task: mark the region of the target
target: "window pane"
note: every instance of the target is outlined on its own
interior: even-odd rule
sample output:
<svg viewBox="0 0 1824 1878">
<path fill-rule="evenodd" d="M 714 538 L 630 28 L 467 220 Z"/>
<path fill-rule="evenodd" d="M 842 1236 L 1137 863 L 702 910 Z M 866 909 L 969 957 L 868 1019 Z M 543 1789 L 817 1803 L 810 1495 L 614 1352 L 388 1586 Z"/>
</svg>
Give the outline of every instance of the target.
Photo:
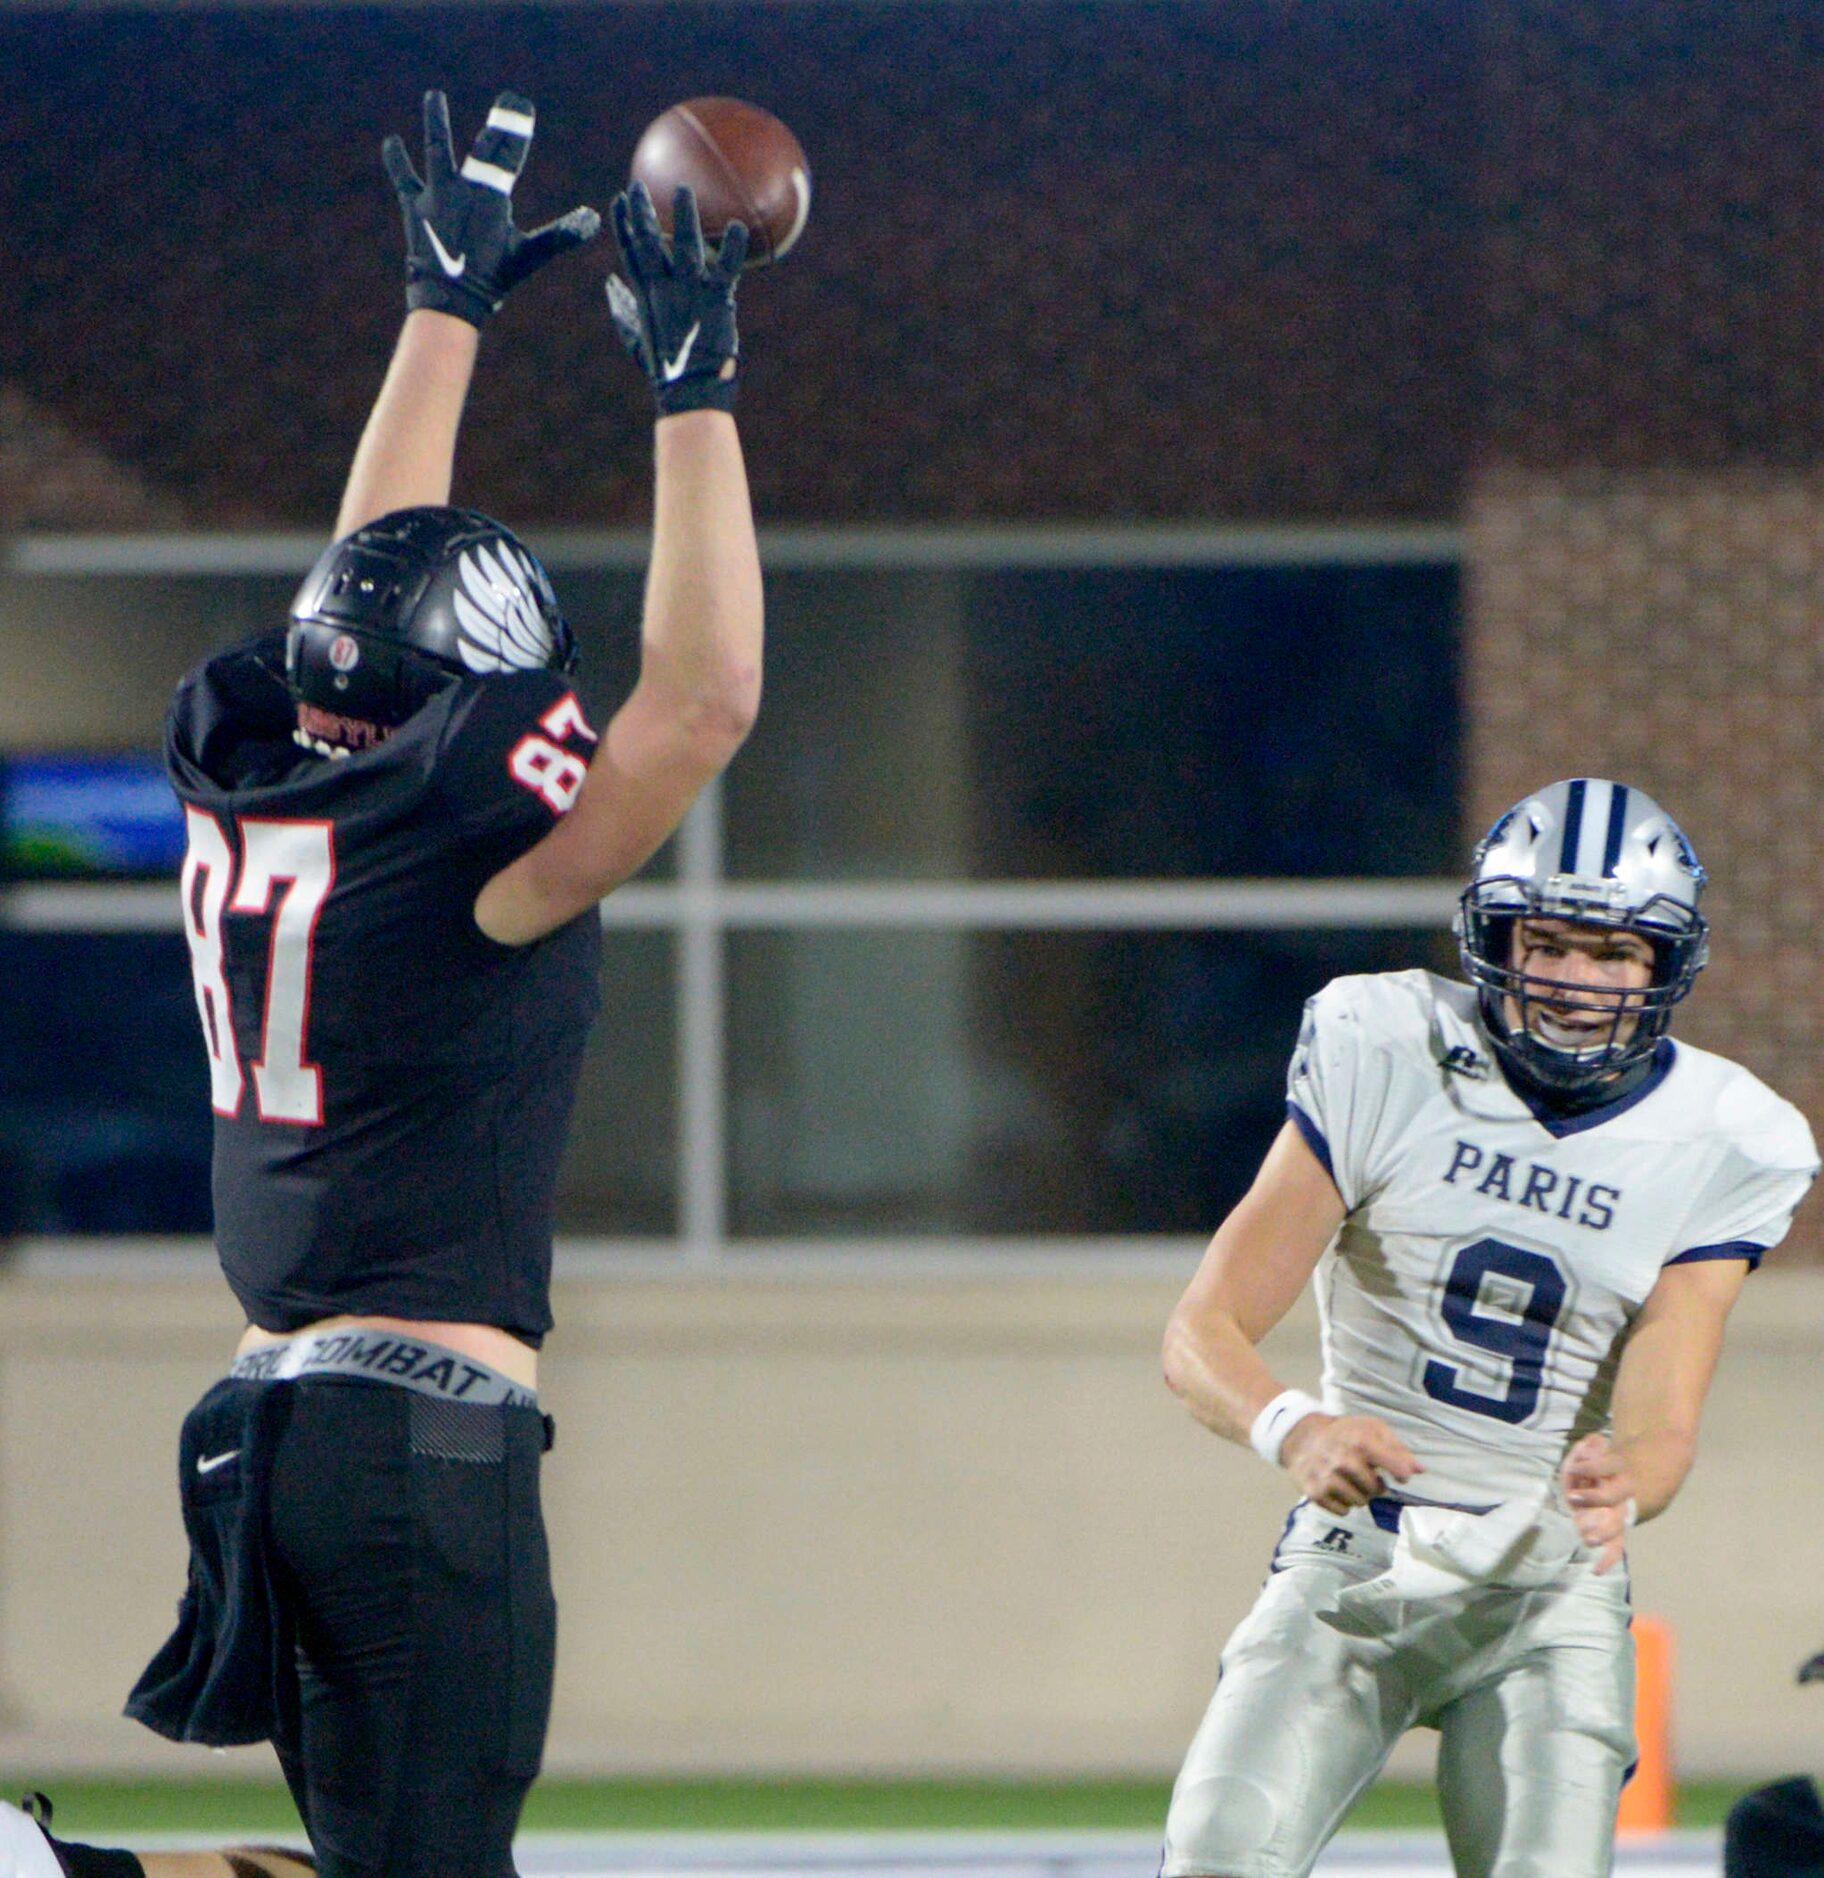
<svg viewBox="0 0 1824 1878">
<path fill-rule="evenodd" d="M 561 606 L 578 637 L 579 653 L 576 675 L 580 694 L 592 714 L 592 725 L 599 733 L 636 683 L 639 669 L 644 569 L 613 568 L 592 570 L 562 567 L 552 577 Z M 669 840 L 640 871 L 639 878 L 648 881 L 676 878 L 676 843 Z M 528 543 L 537 550 L 536 531 L 528 531 Z"/>
<path fill-rule="evenodd" d="M 739 934 L 731 941 L 731 1216 L 735 1233 L 755 1235 L 1207 1233 L 1240 1195 L 1283 1119 L 1284 1078 L 1304 999 L 1335 974 L 1423 966 L 1452 971 L 1455 946 L 1441 931 L 1165 934 Z"/>
<path fill-rule="evenodd" d="M 206 1233 L 211 1229 L 210 1168 L 212 1125 L 208 1077 L 184 939 L 177 933 L 74 934 L 0 931 L 0 1230 L 17 1233 Z"/>
<path fill-rule="evenodd" d="M 9 645 L 54 647 L 55 656 L 13 659 L 0 700 L 0 751 L 132 751 L 155 755 L 161 750 L 164 714 L 177 681 L 190 667 L 231 644 L 286 625 L 299 574 L 65 576 L 0 574 L 0 612 Z M 639 570 L 564 571 L 555 580 L 561 602 L 579 637 L 578 684 L 599 725 L 621 701 L 637 676 L 643 575 Z M 645 878 L 664 878 L 674 871 L 669 847 L 646 868 Z"/>
<path fill-rule="evenodd" d="M 210 1185 L 212 1114 L 187 952 L 181 935 L 0 932 L 0 1232 L 39 1234 L 208 1234 L 212 1228 Z M 558 1193 L 560 1231 L 622 1238 L 675 1232 L 675 1032 L 670 940 L 662 934 L 605 934 L 602 1017 L 592 1034 Z"/>
<path fill-rule="evenodd" d="M 0 612 L 10 650 L 8 684 L 0 698 L 0 743 L 10 750 L 78 748 L 160 750 L 165 710 L 178 679 L 194 664 L 241 638 L 284 626 L 298 579 L 286 576 L 0 575 Z M 25 648 L 49 648 L 42 657 L 25 656 Z"/>
<path fill-rule="evenodd" d="M 1459 728 L 1455 661 L 1456 571 L 1448 566 L 775 574 L 769 578 L 769 666 L 762 720 L 727 782 L 729 873 L 742 878 L 986 878 L 1421 875 L 1455 870 Z"/>
<path fill-rule="evenodd" d="M 610 930 L 604 934 L 601 1014 L 592 1031 L 585 1058 L 568 1148 L 561 1167 L 557 1199 L 557 1230 L 563 1234 L 611 1237 L 670 1236 L 676 1232 L 676 1001 L 672 939 L 665 933 Z"/>
</svg>

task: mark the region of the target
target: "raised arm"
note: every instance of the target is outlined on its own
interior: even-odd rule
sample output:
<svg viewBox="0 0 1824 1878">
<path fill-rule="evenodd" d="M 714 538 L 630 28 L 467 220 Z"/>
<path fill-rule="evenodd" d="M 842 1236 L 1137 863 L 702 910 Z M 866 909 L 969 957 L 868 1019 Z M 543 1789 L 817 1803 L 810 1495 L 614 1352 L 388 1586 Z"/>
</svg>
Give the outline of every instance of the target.
<svg viewBox="0 0 1824 1878">
<path fill-rule="evenodd" d="M 1662 1513 L 1677 1494 L 1695 1458 L 1700 1419 L 1722 1345 L 1726 1321 L 1750 1269 L 1745 1259 L 1721 1258 L 1667 1266 L 1632 1325 L 1618 1368 L 1611 1406 L 1611 1435 L 1588 1435 L 1571 1450 L 1562 1469 L 1564 1489 L 1584 1543 L 1602 1548 L 1595 1569 L 1604 1573 L 1621 1559 L 1629 1526 Z"/>
<path fill-rule="evenodd" d="M 406 507 L 447 505 L 451 491 L 456 440 L 478 350 L 479 330 L 458 318 L 426 309 L 407 314 L 386 376 L 357 447 L 335 525 L 337 540 L 386 514 Z"/>
<path fill-rule="evenodd" d="M 408 313 L 385 381 L 357 448 L 335 526 L 337 539 L 396 509 L 449 503 L 457 437 L 482 328 L 514 286 L 559 254 L 593 237 L 601 222 L 595 211 L 583 207 L 525 235 L 513 223 L 511 193 L 529 151 L 536 117 L 531 101 L 509 91 L 499 94 L 467 159 L 455 165 L 447 101 L 440 90 L 424 96 L 425 177 L 421 180 L 397 135 L 384 141 L 382 159 L 400 201 L 406 236 Z"/>
<path fill-rule="evenodd" d="M 1166 1382 L 1205 1427 L 1284 1465 L 1307 1497 L 1334 1513 L 1365 1503 L 1381 1491 L 1383 1473 L 1404 1481 L 1420 1469 L 1404 1443 L 1378 1417 L 1334 1417 L 1277 1380 L 1255 1347 L 1295 1302 L 1346 1213 L 1337 1187 L 1294 1123 L 1287 1122 L 1268 1153 L 1254 1183 L 1220 1227 L 1168 1324 L 1163 1355 Z"/>
<path fill-rule="evenodd" d="M 756 719 L 761 689 L 763 622 L 761 571 L 741 447 L 732 413 L 736 381 L 734 294 L 747 240 L 740 224 L 730 226 L 714 259 L 707 255 L 689 192 L 679 192 L 673 244 L 663 242 L 646 192 L 637 187 L 614 205 L 627 279 L 610 281 L 610 300 L 621 337 L 649 375 L 657 398 L 655 514 L 637 685 L 610 722 L 574 806 L 542 840 L 489 881 L 476 901 L 475 920 L 490 937 L 509 945 L 534 941 L 584 911 L 636 870 L 670 834 L 701 790 L 731 759 Z"/>
</svg>

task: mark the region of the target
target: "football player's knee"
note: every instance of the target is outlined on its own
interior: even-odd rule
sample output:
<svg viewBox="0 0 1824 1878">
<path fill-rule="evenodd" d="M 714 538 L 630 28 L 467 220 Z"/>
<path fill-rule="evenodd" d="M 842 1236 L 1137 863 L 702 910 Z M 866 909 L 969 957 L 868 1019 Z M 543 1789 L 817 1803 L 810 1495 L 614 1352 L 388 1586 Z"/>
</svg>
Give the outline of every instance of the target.
<svg viewBox="0 0 1824 1878">
<path fill-rule="evenodd" d="M 1171 1804 L 1166 1824 L 1163 1869 L 1168 1878 L 1228 1878 L 1248 1871 L 1270 1843 L 1278 1823 L 1278 1806 L 1267 1789 L 1245 1778 L 1223 1773 L 1181 1782 Z"/>
</svg>

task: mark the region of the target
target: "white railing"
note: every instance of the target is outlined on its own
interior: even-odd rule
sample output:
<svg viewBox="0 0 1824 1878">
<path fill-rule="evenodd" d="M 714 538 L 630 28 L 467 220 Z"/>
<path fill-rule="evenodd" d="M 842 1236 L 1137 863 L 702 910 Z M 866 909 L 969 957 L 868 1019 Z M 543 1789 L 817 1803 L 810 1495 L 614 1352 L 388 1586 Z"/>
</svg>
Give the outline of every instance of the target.
<svg viewBox="0 0 1824 1878">
<path fill-rule="evenodd" d="M 1385 523 L 1228 525 L 1155 523 L 1110 525 L 1020 524 L 978 526 L 772 527 L 759 531 L 763 563 L 768 571 L 864 571 L 1308 566 L 1324 564 L 1366 566 L 1454 563 L 1462 558 L 1462 531 L 1448 525 Z M 42 576 L 301 575 L 326 543 L 321 533 L 280 531 L 241 533 L 199 531 L 171 534 L 24 534 L 0 539 L 0 572 Z M 651 538 L 641 529 L 527 529 L 527 539 L 551 570 L 642 569 L 647 562 Z"/>
<path fill-rule="evenodd" d="M 1447 926 L 1461 883 L 1438 879 L 1375 879 L 1150 881 L 774 883 L 681 879 L 675 882 L 633 882 L 617 890 L 600 908 L 604 928 L 623 930 L 682 929 L 701 924 L 724 930 L 978 930 L 982 931 L 1251 930 L 1427 928 Z M 181 919 L 175 884 L 40 884 L 0 887 L 0 928 L 34 932 L 178 931 Z"/>
</svg>

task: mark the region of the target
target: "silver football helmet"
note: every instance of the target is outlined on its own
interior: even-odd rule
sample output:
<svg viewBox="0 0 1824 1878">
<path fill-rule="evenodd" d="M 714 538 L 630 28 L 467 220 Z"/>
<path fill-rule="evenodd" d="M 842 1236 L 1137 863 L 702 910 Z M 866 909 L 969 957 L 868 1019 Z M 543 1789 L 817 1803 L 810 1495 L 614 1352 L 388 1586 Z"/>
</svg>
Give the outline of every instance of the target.
<svg viewBox="0 0 1824 1878">
<path fill-rule="evenodd" d="M 1499 818 L 1475 851 L 1472 879 L 1462 895 L 1454 925 L 1466 974 L 1479 990 L 1482 1014 L 1502 1058 L 1541 1085 L 1565 1092 L 1588 1091 L 1651 1054 L 1708 958 L 1708 924 L 1697 905 L 1707 878 L 1682 830 L 1658 804 L 1641 791 L 1602 779 L 1577 778 L 1555 783 L 1521 801 Z M 1541 1011 L 1536 979 L 1529 980 L 1509 962 L 1512 927 L 1521 916 L 1636 933 L 1652 944 L 1654 961 L 1650 986 L 1634 992 L 1579 987 L 1570 1000 L 1580 1013 L 1607 1017 L 1606 1026 L 1592 1024 L 1573 1047 Z"/>
</svg>

